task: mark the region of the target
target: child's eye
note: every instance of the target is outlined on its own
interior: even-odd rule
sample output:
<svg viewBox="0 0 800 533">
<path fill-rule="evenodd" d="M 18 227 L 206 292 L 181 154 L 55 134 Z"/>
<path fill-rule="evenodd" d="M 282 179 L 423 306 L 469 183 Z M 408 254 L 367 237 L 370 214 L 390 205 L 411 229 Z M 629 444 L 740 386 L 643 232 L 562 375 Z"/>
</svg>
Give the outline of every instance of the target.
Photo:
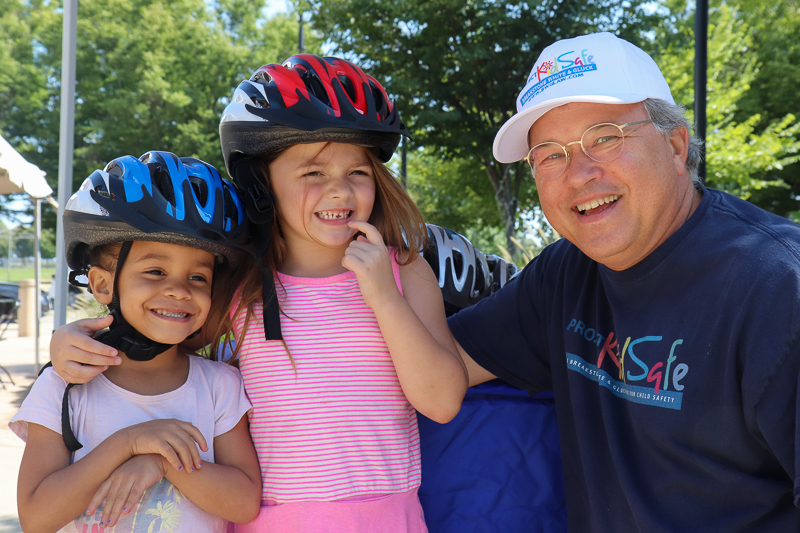
<svg viewBox="0 0 800 533">
<path fill-rule="evenodd" d="M 144 272 L 147 274 L 158 276 L 162 276 L 165 274 L 163 270 L 154 268 L 155 269 L 150 269 Z"/>
<path fill-rule="evenodd" d="M 191 281 L 206 282 L 207 282 L 207 278 L 205 276 L 201 275 L 194 275 L 189 278 Z"/>
</svg>

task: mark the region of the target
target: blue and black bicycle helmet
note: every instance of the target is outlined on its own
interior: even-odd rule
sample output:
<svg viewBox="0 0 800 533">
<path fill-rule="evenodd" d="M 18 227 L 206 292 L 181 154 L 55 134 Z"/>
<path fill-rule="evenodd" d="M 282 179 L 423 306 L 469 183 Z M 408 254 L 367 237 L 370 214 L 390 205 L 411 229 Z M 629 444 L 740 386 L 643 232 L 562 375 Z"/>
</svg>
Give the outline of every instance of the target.
<svg viewBox="0 0 800 533">
<path fill-rule="evenodd" d="M 198 159 L 180 158 L 169 152 L 150 151 L 138 159 L 128 155 L 113 160 L 102 170 L 95 170 L 68 201 L 63 216 L 67 263 L 76 275 L 85 274 L 88 268 L 86 252 L 90 247 L 109 243 L 142 240 L 184 245 L 209 251 L 219 258 L 235 264 L 251 251 L 248 219 L 234 186 L 222 178 L 214 167 Z"/>
</svg>

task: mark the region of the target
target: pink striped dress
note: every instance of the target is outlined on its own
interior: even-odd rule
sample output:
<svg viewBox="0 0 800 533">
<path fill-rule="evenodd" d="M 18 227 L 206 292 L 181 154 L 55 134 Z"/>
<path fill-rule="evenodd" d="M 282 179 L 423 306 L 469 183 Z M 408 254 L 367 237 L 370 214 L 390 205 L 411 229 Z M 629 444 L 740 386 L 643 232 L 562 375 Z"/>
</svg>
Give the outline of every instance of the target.
<svg viewBox="0 0 800 533">
<path fill-rule="evenodd" d="M 420 444 L 415 411 L 403 394 L 388 350 L 373 312 L 363 299 L 354 273 L 348 272 L 327 278 L 302 278 L 278 274 L 276 286 L 281 309 L 281 325 L 284 338 L 294 361 L 294 368 L 282 341 L 264 341 L 261 317 L 261 301 L 257 302 L 240 351 L 240 367 L 246 390 L 253 407 L 250 417 L 250 431 L 258 454 L 263 480 L 262 505 L 274 509 L 299 502 L 363 502 L 379 500 L 391 494 L 408 493 L 417 507 L 416 489 L 420 483 Z M 238 336 L 244 324 L 244 317 L 239 317 L 233 327 Z M 395 279 L 401 290 L 398 265 L 392 260 Z M 407 531 L 424 531 L 424 522 L 420 529 L 411 528 Z M 307 507 L 301 507 L 303 515 L 308 516 Z M 290 530 L 286 523 L 281 530 Z"/>
</svg>

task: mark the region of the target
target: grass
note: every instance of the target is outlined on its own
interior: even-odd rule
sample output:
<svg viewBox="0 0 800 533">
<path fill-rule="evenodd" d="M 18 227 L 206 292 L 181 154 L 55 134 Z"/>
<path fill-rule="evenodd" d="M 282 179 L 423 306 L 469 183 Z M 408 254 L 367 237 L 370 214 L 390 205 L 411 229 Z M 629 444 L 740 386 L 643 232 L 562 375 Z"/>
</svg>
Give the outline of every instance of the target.
<svg viewBox="0 0 800 533">
<path fill-rule="evenodd" d="M 9 269 L 8 267 L 0 267 L 0 281 L 19 281 L 22 279 L 35 279 L 35 271 L 34 266 L 31 264 L 25 267 L 19 266 L 13 266 Z M 41 267 L 41 279 L 42 285 L 49 285 L 51 281 L 52 277 L 55 272 L 55 265 L 48 264 Z"/>
</svg>

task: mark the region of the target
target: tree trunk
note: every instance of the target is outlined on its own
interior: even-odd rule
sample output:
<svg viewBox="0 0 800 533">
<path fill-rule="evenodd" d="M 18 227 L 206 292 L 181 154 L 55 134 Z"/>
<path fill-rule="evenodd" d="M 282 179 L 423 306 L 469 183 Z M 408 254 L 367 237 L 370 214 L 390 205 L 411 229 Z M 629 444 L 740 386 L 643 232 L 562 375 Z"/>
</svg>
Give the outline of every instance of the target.
<svg viewBox="0 0 800 533">
<path fill-rule="evenodd" d="M 516 237 L 515 224 L 519 201 L 520 174 L 518 166 L 511 164 L 500 164 L 495 161 L 484 159 L 483 163 L 495 192 L 495 199 L 503 215 L 506 240 L 506 248 L 513 258 L 517 257 L 520 251 L 512 239 Z"/>
</svg>

